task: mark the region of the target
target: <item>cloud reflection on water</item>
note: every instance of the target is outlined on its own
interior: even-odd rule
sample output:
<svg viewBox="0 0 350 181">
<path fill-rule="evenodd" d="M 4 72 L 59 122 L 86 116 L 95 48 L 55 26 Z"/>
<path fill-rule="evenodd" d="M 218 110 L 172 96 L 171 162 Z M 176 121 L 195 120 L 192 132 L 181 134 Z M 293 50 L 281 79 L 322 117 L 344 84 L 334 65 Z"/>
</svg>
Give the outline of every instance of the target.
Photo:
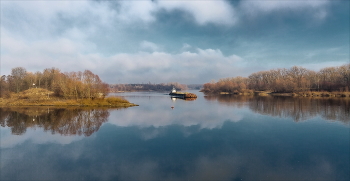
<svg viewBox="0 0 350 181">
<path fill-rule="evenodd" d="M 45 145 L 23 144 L 11 149 L 2 149 L 2 179 L 8 178 L 42 180 L 128 180 L 256 180 L 332 180 L 336 178 L 340 180 L 348 178 L 347 168 L 345 156 L 349 150 L 346 150 L 346 139 L 339 139 L 338 135 L 330 139 L 319 138 L 321 134 L 329 134 L 330 130 L 327 131 L 326 126 L 320 128 L 296 131 L 294 126 L 276 121 L 265 126 L 257 125 L 250 125 L 243 122 L 236 123 L 228 122 L 220 129 L 199 129 L 199 125 L 192 129 L 197 133 L 186 136 L 181 134 L 183 129 L 190 129 L 180 125 L 155 128 L 144 128 L 142 129 L 159 130 L 162 135 L 151 139 L 142 139 L 138 126 L 122 127 L 106 124 L 94 137 L 90 137 L 68 145 L 47 144 Z M 269 131 L 273 129 L 270 124 L 274 124 L 281 132 Z M 247 127 L 251 130 L 258 130 L 253 132 L 239 131 Z M 343 150 L 338 152 L 334 150 Z"/>
<path fill-rule="evenodd" d="M 24 108 L 13 110 L 4 108 L 0 109 L 1 115 L 0 121 L 1 125 L 1 147 L 4 148 L 13 146 L 22 143 L 27 140 L 37 143 L 55 142 L 62 144 L 68 144 L 74 141 L 83 139 L 81 135 L 89 136 L 98 130 L 103 123 L 108 122 L 119 127 L 130 127 L 134 126 L 138 127 L 142 135 L 139 135 L 145 140 L 153 139 L 163 134 L 165 126 L 178 125 L 183 126 L 183 130 L 182 134 L 186 136 L 197 133 L 202 129 L 220 129 L 227 122 L 237 122 L 254 113 L 285 118 L 292 118 L 295 122 L 306 120 L 320 116 L 324 119 L 349 124 L 350 118 L 350 104 L 348 99 L 340 98 L 312 98 L 268 97 L 236 96 L 232 95 L 208 96 L 204 97 L 200 95 L 196 101 L 172 100 L 166 95 L 159 93 L 130 93 L 131 95 L 136 94 L 136 96 L 126 97 L 141 105 L 138 107 L 133 107 L 128 109 L 116 110 L 110 110 L 92 109 L 88 110 L 76 109 L 58 109 Z M 174 109 L 170 108 L 174 105 Z M 11 128 L 11 132 L 7 127 Z"/>
</svg>

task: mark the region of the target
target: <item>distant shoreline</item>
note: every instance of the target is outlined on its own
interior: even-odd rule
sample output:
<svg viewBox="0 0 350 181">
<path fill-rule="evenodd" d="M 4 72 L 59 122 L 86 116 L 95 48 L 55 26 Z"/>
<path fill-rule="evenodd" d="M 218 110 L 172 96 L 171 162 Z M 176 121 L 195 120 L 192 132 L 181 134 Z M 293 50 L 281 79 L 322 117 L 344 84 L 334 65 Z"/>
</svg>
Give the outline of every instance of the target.
<svg viewBox="0 0 350 181">
<path fill-rule="evenodd" d="M 265 91 L 254 91 L 256 92 L 251 91 L 249 92 L 227 92 L 211 93 L 207 93 L 203 92 L 207 95 L 246 95 L 265 96 L 277 96 L 296 97 L 337 97 L 350 98 L 350 92 L 317 92 L 309 91 L 305 92 L 289 93 L 277 93 Z"/>
</svg>

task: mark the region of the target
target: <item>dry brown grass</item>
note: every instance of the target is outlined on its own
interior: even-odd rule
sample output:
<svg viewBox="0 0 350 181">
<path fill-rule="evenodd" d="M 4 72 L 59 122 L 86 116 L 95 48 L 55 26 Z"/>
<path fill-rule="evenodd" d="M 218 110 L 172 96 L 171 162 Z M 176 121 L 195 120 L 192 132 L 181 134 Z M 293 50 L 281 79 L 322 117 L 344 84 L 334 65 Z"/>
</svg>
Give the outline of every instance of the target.
<svg viewBox="0 0 350 181">
<path fill-rule="evenodd" d="M 101 99 L 83 99 L 76 101 L 81 104 L 79 105 L 86 106 L 113 106 L 113 107 L 117 105 L 121 107 L 127 107 L 134 104 L 132 104 L 126 100 L 120 97 L 116 97 L 112 96 L 114 97 L 109 97 Z"/>
<path fill-rule="evenodd" d="M 240 92 L 242 93 L 239 95 L 254 95 L 254 91 L 250 89 L 242 89 Z"/>
<path fill-rule="evenodd" d="M 310 97 L 350 97 L 350 92 L 329 92 L 325 91 L 315 92 L 310 91 L 306 91 L 304 92 L 300 92 L 296 93 L 297 96 Z"/>
<path fill-rule="evenodd" d="M 254 94 L 260 96 L 270 96 L 268 95 L 272 92 L 262 91 L 255 91 Z"/>
<path fill-rule="evenodd" d="M 4 107 L 11 106 L 79 106 L 88 107 L 86 106 L 93 107 L 123 107 L 138 106 L 133 104 L 122 98 L 118 97 L 110 97 L 98 99 L 65 99 L 54 96 L 53 92 L 49 91 L 45 89 L 38 88 L 34 88 L 15 94 L 11 94 L 9 98 L 4 99 L 0 97 L 0 106 Z"/>
</svg>

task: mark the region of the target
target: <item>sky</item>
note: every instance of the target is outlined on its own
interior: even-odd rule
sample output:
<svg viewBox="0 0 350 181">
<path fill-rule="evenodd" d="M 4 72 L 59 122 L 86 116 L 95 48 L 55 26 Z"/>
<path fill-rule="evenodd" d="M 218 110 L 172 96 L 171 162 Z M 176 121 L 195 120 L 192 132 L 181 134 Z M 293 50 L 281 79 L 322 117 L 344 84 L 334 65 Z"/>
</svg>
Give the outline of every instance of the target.
<svg viewBox="0 0 350 181">
<path fill-rule="evenodd" d="M 177 82 L 187 84 L 200 84 L 217 80 L 222 78 L 240 76 L 246 77 L 255 72 L 279 68 L 287 68 L 298 66 L 317 71 L 325 67 L 343 65 L 350 62 L 350 34 L 350 1 L 346 0 L 240 0 L 233 1 L 223 0 L 117 0 L 102 1 L 66 0 L 62 1 L 48 0 L 1 0 L 1 75 L 10 75 L 12 68 L 23 67 L 29 72 L 42 71 L 46 68 L 57 68 L 64 72 L 91 70 L 105 82 L 110 84 L 139 83 L 158 83 Z"/>
</svg>

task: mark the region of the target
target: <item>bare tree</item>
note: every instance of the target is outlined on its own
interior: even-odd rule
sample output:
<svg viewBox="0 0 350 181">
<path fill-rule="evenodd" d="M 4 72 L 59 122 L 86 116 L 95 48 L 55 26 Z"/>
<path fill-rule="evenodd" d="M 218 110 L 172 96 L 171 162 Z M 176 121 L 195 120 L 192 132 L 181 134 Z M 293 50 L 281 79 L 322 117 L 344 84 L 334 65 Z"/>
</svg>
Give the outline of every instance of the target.
<svg viewBox="0 0 350 181">
<path fill-rule="evenodd" d="M 17 68 L 13 68 L 11 72 L 11 77 L 12 75 L 15 91 L 16 92 L 18 93 L 19 92 L 24 88 L 20 87 L 22 86 L 24 82 L 24 78 L 26 75 L 26 69 L 22 67 L 15 67 Z"/>
</svg>

